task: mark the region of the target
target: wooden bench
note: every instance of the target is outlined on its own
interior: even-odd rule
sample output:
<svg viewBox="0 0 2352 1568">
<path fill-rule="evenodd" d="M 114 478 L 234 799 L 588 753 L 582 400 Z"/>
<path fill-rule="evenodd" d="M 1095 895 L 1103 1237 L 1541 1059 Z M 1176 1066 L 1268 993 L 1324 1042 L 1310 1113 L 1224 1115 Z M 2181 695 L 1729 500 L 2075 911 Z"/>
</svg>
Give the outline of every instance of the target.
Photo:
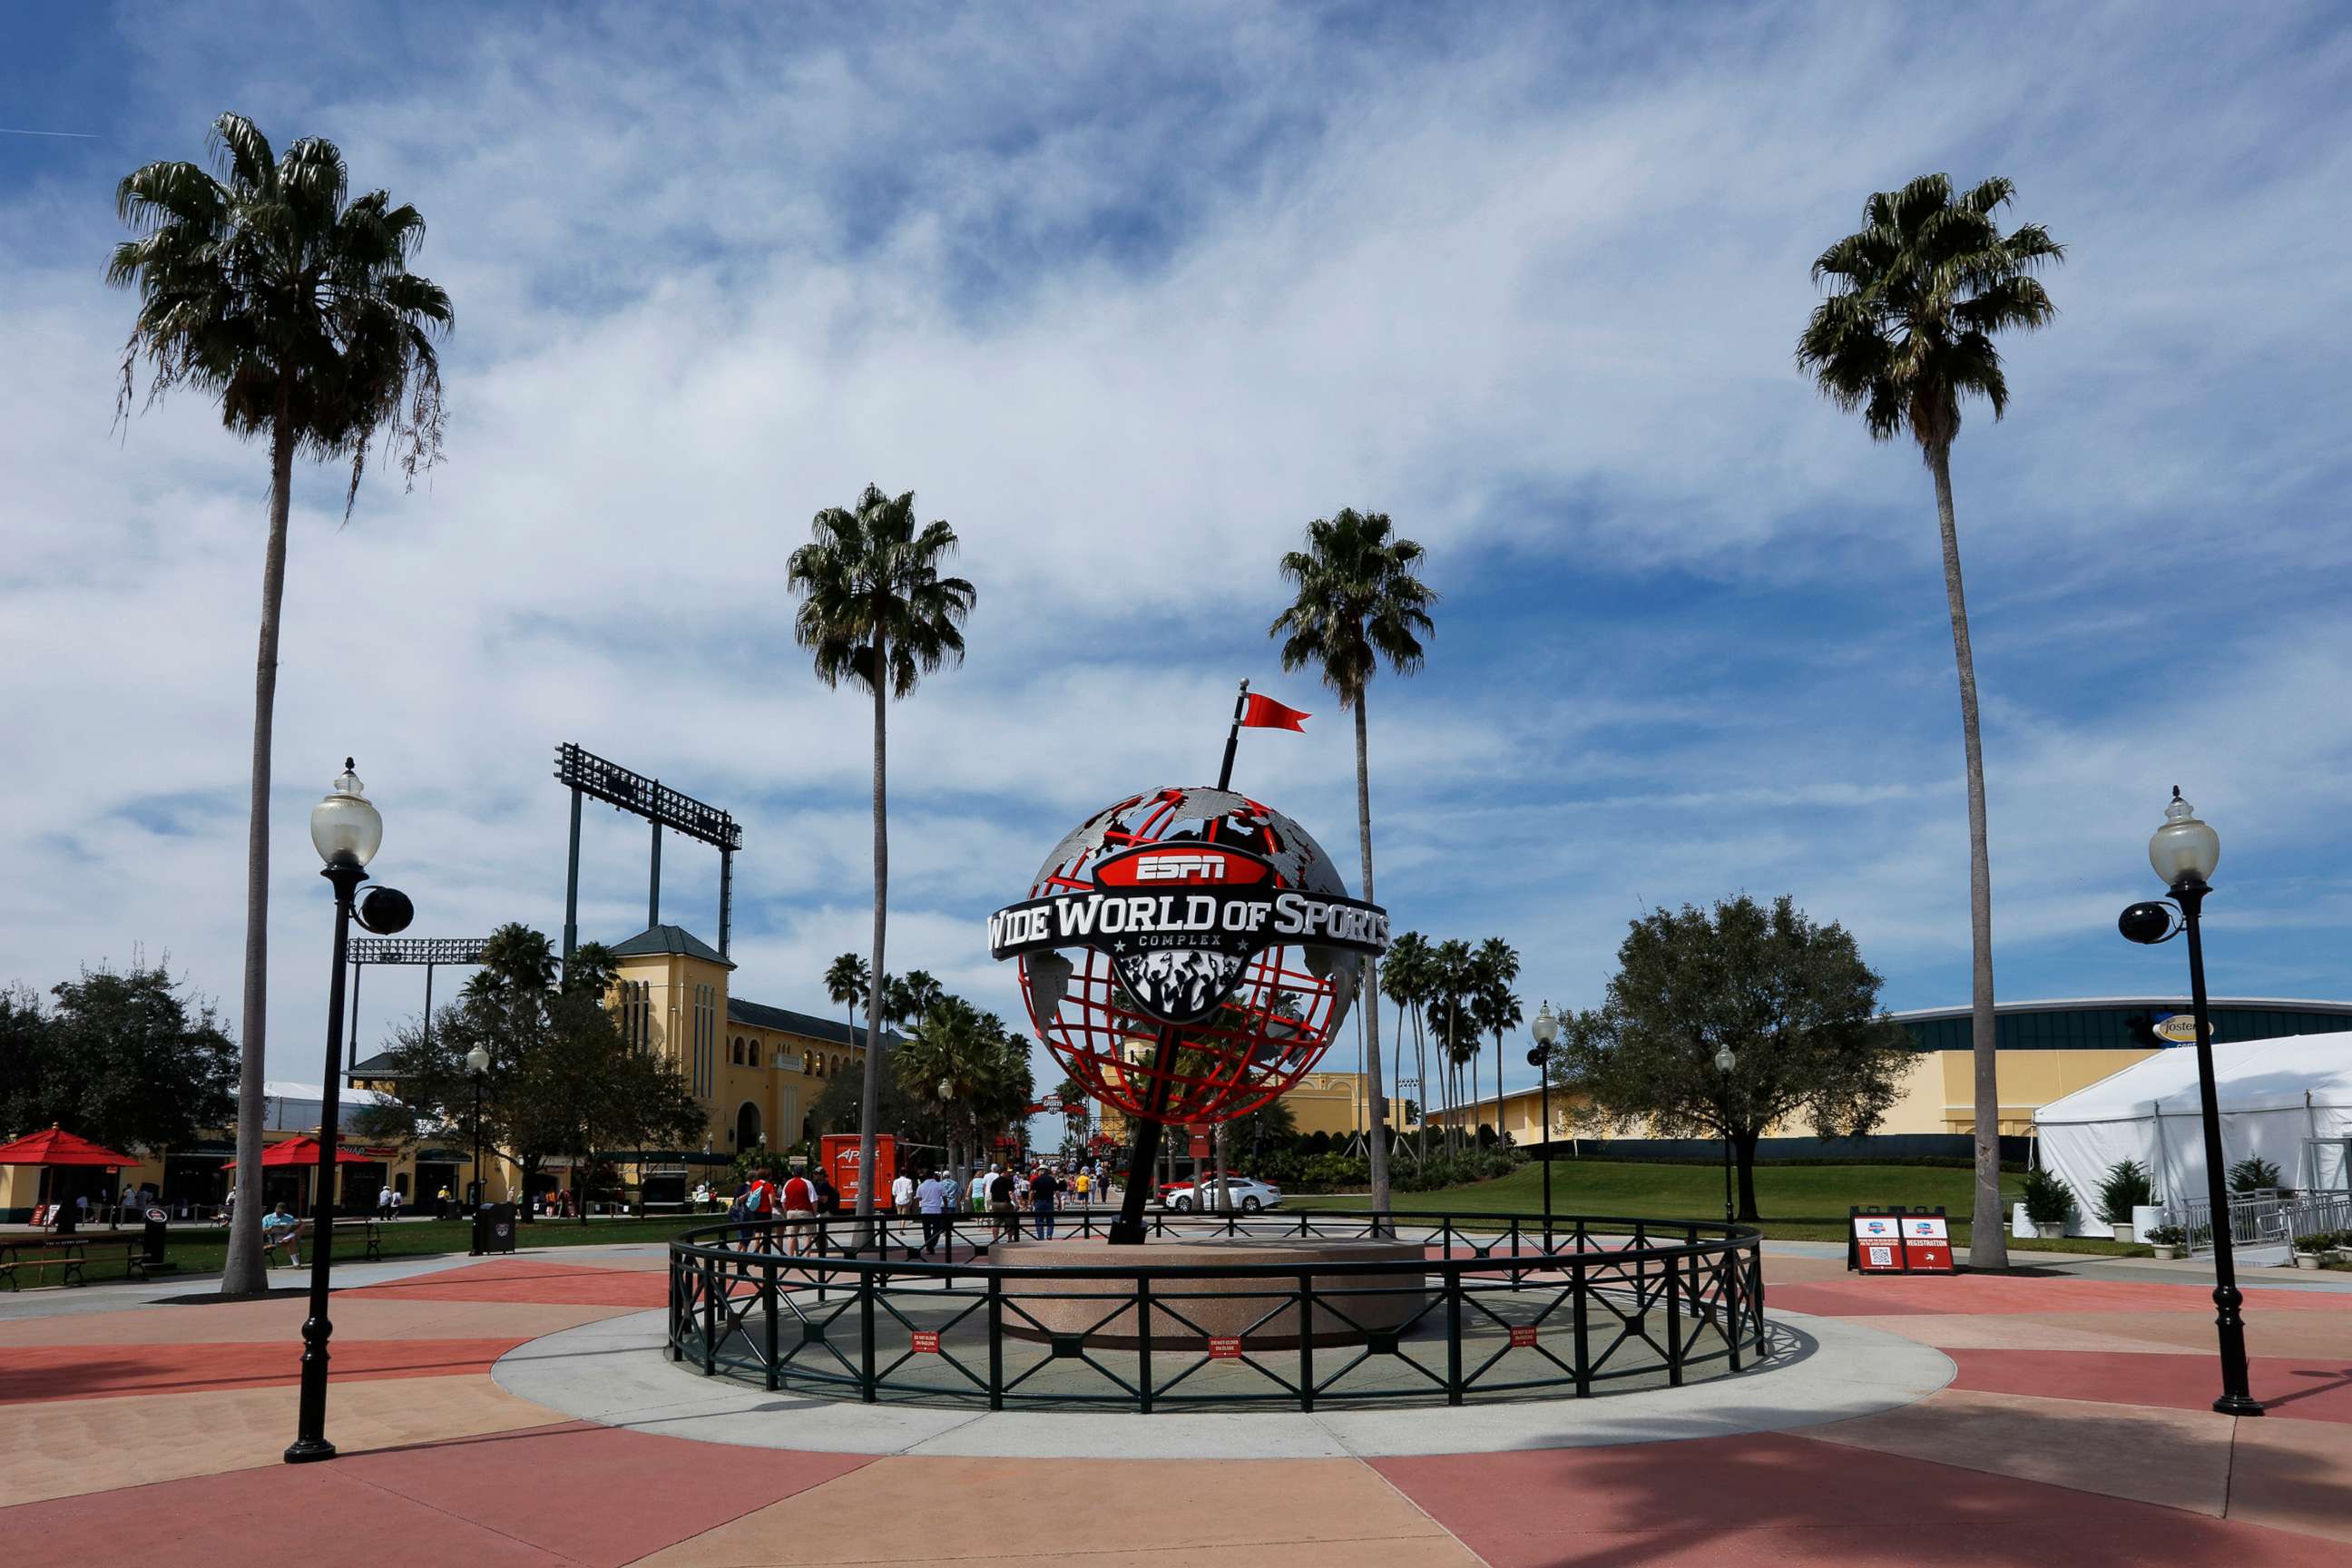
<svg viewBox="0 0 2352 1568">
<path fill-rule="evenodd" d="M 333 1222 L 333 1228 L 339 1235 L 354 1230 L 359 1231 L 363 1237 L 363 1256 L 366 1260 L 374 1261 L 382 1259 L 380 1224 L 384 1223 L 373 1216 L 339 1216 Z"/>
<path fill-rule="evenodd" d="M 59 1284 L 69 1287 L 88 1284 L 84 1268 L 93 1250 L 102 1254 L 120 1252 L 124 1256 L 126 1276 L 146 1277 L 143 1244 L 140 1238 L 128 1237 L 90 1237 L 74 1236 L 0 1241 L 0 1276 L 7 1279 L 11 1291 L 20 1289 L 19 1270 L 30 1269 L 38 1274 L 53 1268 L 60 1271 Z"/>
</svg>

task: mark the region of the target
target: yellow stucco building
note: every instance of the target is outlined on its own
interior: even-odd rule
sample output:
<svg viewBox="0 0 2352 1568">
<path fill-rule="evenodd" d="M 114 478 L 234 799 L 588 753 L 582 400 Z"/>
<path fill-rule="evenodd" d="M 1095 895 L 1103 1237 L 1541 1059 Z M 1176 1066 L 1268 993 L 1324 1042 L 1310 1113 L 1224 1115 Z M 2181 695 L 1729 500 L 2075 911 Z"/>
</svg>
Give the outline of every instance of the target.
<svg viewBox="0 0 2352 1568">
<path fill-rule="evenodd" d="M 2152 1032 L 2166 1018 L 2189 1010 L 2186 996 L 2036 1001 L 1999 1004 L 1996 1008 L 1996 1063 L 2002 1136 L 2025 1137 L 2040 1107 L 2113 1074 L 2172 1044 Z M 1919 1047 L 1901 1082 L 1898 1098 L 1873 1136 L 1973 1138 L 1976 1124 L 1971 1009 L 1959 1006 L 1894 1014 Z M 2343 1030 L 2352 1016 L 2352 1002 L 2222 997 L 2208 1005 L 2216 1041 L 2231 1041 Z M 1546 1142 L 1538 1089 L 1529 1087 L 1503 1095 L 1500 1129 L 1523 1146 Z M 1454 1110 L 1433 1110 L 1431 1125 L 1496 1125 L 1496 1098 L 1488 1096 Z M 1595 1136 L 1593 1129 L 1574 1127 L 1570 1118 L 1581 1101 L 1556 1089 L 1551 1096 L 1551 1140 Z M 1774 1128 L 1775 1138 L 1811 1138 L 1812 1128 L 1800 1124 Z"/>
</svg>

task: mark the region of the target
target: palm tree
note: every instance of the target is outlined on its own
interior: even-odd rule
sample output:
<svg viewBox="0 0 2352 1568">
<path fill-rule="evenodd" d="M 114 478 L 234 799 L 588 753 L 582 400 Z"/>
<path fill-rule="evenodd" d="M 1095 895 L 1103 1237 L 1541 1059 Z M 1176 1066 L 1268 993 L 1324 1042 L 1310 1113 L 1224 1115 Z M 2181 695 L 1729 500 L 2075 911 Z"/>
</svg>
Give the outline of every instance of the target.
<svg viewBox="0 0 2352 1568">
<path fill-rule="evenodd" d="M 871 990 L 871 976 L 867 963 L 855 952 L 844 952 L 832 962 L 824 973 L 824 982 L 830 1000 L 844 1006 L 850 1041 L 854 1046 L 856 1032 L 856 1005 Z"/>
<path fill-rule="evenodd" d="M 1518 976 L 1521 963 L 1516 950 L 1502 939 L 1491 937 L 1481 942 L 1474 959 L 1477 983 L 1475 1008 L 1481 1029 L 1493 1034 L 1497 1047 L 1496 1130 L 1499 1139 L 1504 1131 L 1504 1099 L 1502 1079 L 1505 1056 L 1504 1037 L 1508 1031 L 1517 1028 L 1523 1018 L 1522 1002 L 1509 988 Z"/>
<path fill-rule="evenodd" d="M 1465 1005 L 1475 983 L 1473 952 L 1465 940 L 1449 939 L 1437 943 L 1429 959 L 1428 1027 L 1437 1035 L 1447 1081 L 1447 1101 L 1452 1110 L 1447 1130 L 1449 1150 L 1459 1148 L 1463 1100 L 1459 1079 L 1465 1051 L 1476 1050 L 1476 1026 Z M 1464 1046 L 1464 1036 L 1469 1036 L 1468 1047 Z"/>
<path fill-rule="evenodd" d="M 2045 326 L 2056 311 L 2034 272 L 2064 255 L 2042 225 L 2025 224 L 2004 237 L 1994 218 L 2014 197 L 2011 181 L 1994 177 L 1957 196 L 1947 175 L 1933 174 L 1866 201 L 1864 228 L 1833 243 L 1812 265 L 1813 281 L 1832 285 L 1800 336 L 1796 363 L 1841 410 L 1862 412 L 1872 438 L 1889 441 L 1907 430 L 1933 477 L 1962 717 L 1969 835 L 1976 1175 L 1970 1258 L 1975 1268 L 2006 1267 L 2006 1218 L 2000 1194 L 1999 1119 L 1988 832 L 1977 689 L 1957 534 L 1949 459 L 1966 395 L 1983 396 L 1997 420 L 2005 414 L 2007 389 L 1994 333 Z"/>
<path fill-rule="evenodd" d="M 306 137 L 278 156 L 250 120 L 224 113 L 207 138 L 217 175 L 186 161 L 147 163 L 120 183 L 117 213 L 136 237 L 115 247 L 106 272 L 109 285 L 136 289 L 141 304 L 125 348 L 117 416 L 129 412 L 139 361 L 150 367 L 149 402 L 183 386 L 217 397 L 226 426 L 241 439 L 267 436 L 270 449 L 269 524 L 265 552 L 250 778 L 236 1209 L 221 1289 L 234 1296 L 267 1287 L 259 1232 L 266 1041 L 268 816 L 275 689 L 293 466 L 297 455 L 352 463 L 345 518 L 355 501 L 368 447 L 381 431 L 409 479 L 438 459 L 443 416 L 435 336 L 453 321 L 446 292 L 405 268 L 425 230 L 421 216 L 378 190 L 347 202 L 347 167 L 333 143 Z"/>
<path fill-rule="evenodd" d="M 963 658 L 962 628 L 977 596 L 971 582 L 940 574 L 940 564 L 957 549 L 957 535 L 945 521 L 916 523 L 913 491 L 891 499 L 870 483 L 853 507 L 821 510 L 812 520 L 812 542 L 794 550 L 788 562 L 788 584 L 803 596 L 795 619 L 795 639 L 813 654 L 816 675 L 830 687 L 845 679 L 870 691 L 873 706 L 872 817 L 875 889 L 867 1008 L 869 1040 L 863 1065 L 860 1170 L 876 1168 L 876 1092 L 883 1046 L 877 1022 L 883 1016 L 887 876 L 887 701 L 910 696 L 923 676 Z M 870 1184 L 861 1184 L 857 1213 L 871 1214 L 874 1197 Z"/>
<path fill-rule="evenodd" d="M 1286 671 L 1313 667 L 1353 715 L 1363 900 L 1375 900 L 1369 775 L 1366 700 L 1368 685 L 1384 658 L 1394 674 L 1409 677 L 1424 663 L 1422 637 L 1434 633 L 1428 609 L 1438 598 L 1414 574 L 1425 553 L 1417 542 L 1395 536 L 1389 516 L 1343 509 L 1331 518 L 1311 521 L 1305 530 L 1306 549 L 1285 553 L 1279 570 L 1296 592 L 1293 603 L 1273 622 L 1268 634 L 1284 639 L 1280 656 Z M 1381 1216 L 1391 1210 L 1385 1098 L 1375 1109 L 1369 1159 L 1372 1212 Z M 1371 1002 L 1365 1015 L 1365 1068 L 1373 1095 L 1381 1097 L 1378 965 L 1367 958 L 1360 993 Z"/>
<path fill-rule="evenodd" d="M 1397 1052 L 1393 1079 L 1402 1079 L 1404 1023 L 1410 1015 L 1419 1037 L 1419 1004 L 1427 989 L 1431 949 L 1426 938 L 1416 931 L 1409 931 L 1395 937 L 1380 967 L 1381 993 L 1397 1005 Z M 1428 1089 L 1425 1079 L 1419 1088 L 1423 1114 L 1417 1119 L 1416 1140 L 1420 1154 L 1426 1156 L 1426 1107 Z M 1425 1049 L 1421 1052 L 1419 1071 L 1425 1074 Z M 1391 1099 L 1402 1100 L 1400 1081 Z"/>
</svg>

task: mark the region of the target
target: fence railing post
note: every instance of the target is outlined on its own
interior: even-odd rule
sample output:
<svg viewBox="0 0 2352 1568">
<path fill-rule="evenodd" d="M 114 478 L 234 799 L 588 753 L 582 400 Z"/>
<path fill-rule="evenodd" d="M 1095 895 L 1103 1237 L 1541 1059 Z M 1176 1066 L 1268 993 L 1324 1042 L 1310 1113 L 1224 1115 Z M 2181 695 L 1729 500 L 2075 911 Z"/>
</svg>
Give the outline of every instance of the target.
<svg viewBox="0 0 2352 1568">
<path fill-rule="evenodd" d="M 704 1262 L 704 1300 L 703 1371 L 705 1375 L 715 1374 L 715 1352 L 719 1294 L 723 1288 L 722 1278 L 707 1258 Z"/>
<path fill-rule="evenodd" d="M 1298 1375 L 1302 1410 L 1311 1413 L 1314 1409 L 1315 1380 L 1313 1352 L 1314 1330 L 1314 1297 L 1312 1274 L 1302 1273 L 1298 1278 Z"/>
<path fill-rule="evenodd" d="M 666 1357 L 673 1362 L 680 1360 L 681 1305 L 681 1257 L 673 1250 L 668 1260 L 668 1308 L 666 1316 Z"/>
<path fill-rule="evenodd" d="M 988 1340 L 988 1405 L 992 1412 L 1003 1409 L 1003 1315 L 1002 1279 L 992 1271 L 987 1281 L 985 1319 Z"/>
<path fill-rule="evenodd" d="M 1728 1243 L 1721 1261 L 1722 1330 L 1727 1351 L 1727 1367 L 1734 1373 L 1742 1370 L 1740 1297 L 1740 1289 L 1744 1260 L 1742 1252 Z"/>
<path fill-rule="evenodd" d="M 863 1278 L 860 1308 L 861 1342 L 861 1397 L 863 1403 L 873 1404 L 877 1399 L 876 1292 L 879 1288 L 877 1272 L 869 1271 Z"/>
<path fill-rule="evenodd" d="M 1571 1310 L 1575 1392 L 1578 1397 L 1590 1396 L 1591 1373 L 1590 1354 L 1587 1293 L 1589 1289 L 1583 1259 L 1580 1255 L 1571 1263 Z M 1578 1238 L 1580 1255 L 1581 1250 L 1582 1227 L 1580 1223 Z"/>
<path fill-rule="evenodd" d="M 1671 1255 L 1664 1258 L 1664 1299 L 1666 1316 L 1667 1356 L 1670 1386 L 1680 1387 L 1684 1382 L 1680 1305 L 1680 1258 Z"/>
<path fill-rule="evenodd" d="M 1153 1410 L 1154 1397 L 1151 1348 L 1150 1280 L 1148 1276 L 1139 1275 L 1136 1281 L 1136 1305 L 1139 1407 L 1142 1413 L 1149 1414 Z"/>
<path fill-rule="evenodd" d="M 780 1388 L 778 1280 L 772 1262 L 763 1270 L 761 1290 L 764 1317 L 764 1332 L 765 1387 L 772 1393 Z"/>
<path fill-rule="evenodd" d="M 1446 1278 L 1447 1366 L 1446 1391 L 1448 1405 L 1460 1405 L 1464 1399 L 1463 1356 L 1462 1278 L 1460 1269 L 1449 1264 Z"/>
</svg>

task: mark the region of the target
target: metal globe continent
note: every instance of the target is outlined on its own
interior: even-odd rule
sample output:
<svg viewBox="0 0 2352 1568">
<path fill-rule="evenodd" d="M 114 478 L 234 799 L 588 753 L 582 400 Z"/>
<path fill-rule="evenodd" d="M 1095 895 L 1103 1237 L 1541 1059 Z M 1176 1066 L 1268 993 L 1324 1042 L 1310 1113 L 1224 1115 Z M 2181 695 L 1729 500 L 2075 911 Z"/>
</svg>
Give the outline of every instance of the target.
<svg viewBox="0 0 2352 1568">
<path fill-rule="evenodd" d="M 1105 953 L 1084 946 L 1031 953 L 1018 960 L 1024 994 L 1038 1037 L 1087 1094 L 1131 1116 L 1154 1115 L 1171 1122 L 1217 1122 L 1245 1115 L 1294 1086 L 1323 1057 L 1356 997 L 1364 960 L 1356 952 L 1294 942 L 1267 947 L 1244 960 L 1207 953 L 1169 955 L 1169 966 L 1185 968 L 1182 983 L 1233 987 L 1223 1004 L 1205 1022 L 1182 1026 L 1172 1068 L 1163 1075 L 1154 1065 L 1160 1025 L 1139 1007 Z M 1306 830 L 1283 814 L 1235 792 L 1202 787 L 1164 787 L 1130 796 L 1094 815 L 1058 843 L 1041 866 L 1031 892 L 1033 899 L 1092 891 L 1097 861 L 1151 843 L 1206 842 L 1249 850 L 1271 863 L 1281 886 L 1344 897 L 1348 891 L 1329 857 Z"/>
</svg>

